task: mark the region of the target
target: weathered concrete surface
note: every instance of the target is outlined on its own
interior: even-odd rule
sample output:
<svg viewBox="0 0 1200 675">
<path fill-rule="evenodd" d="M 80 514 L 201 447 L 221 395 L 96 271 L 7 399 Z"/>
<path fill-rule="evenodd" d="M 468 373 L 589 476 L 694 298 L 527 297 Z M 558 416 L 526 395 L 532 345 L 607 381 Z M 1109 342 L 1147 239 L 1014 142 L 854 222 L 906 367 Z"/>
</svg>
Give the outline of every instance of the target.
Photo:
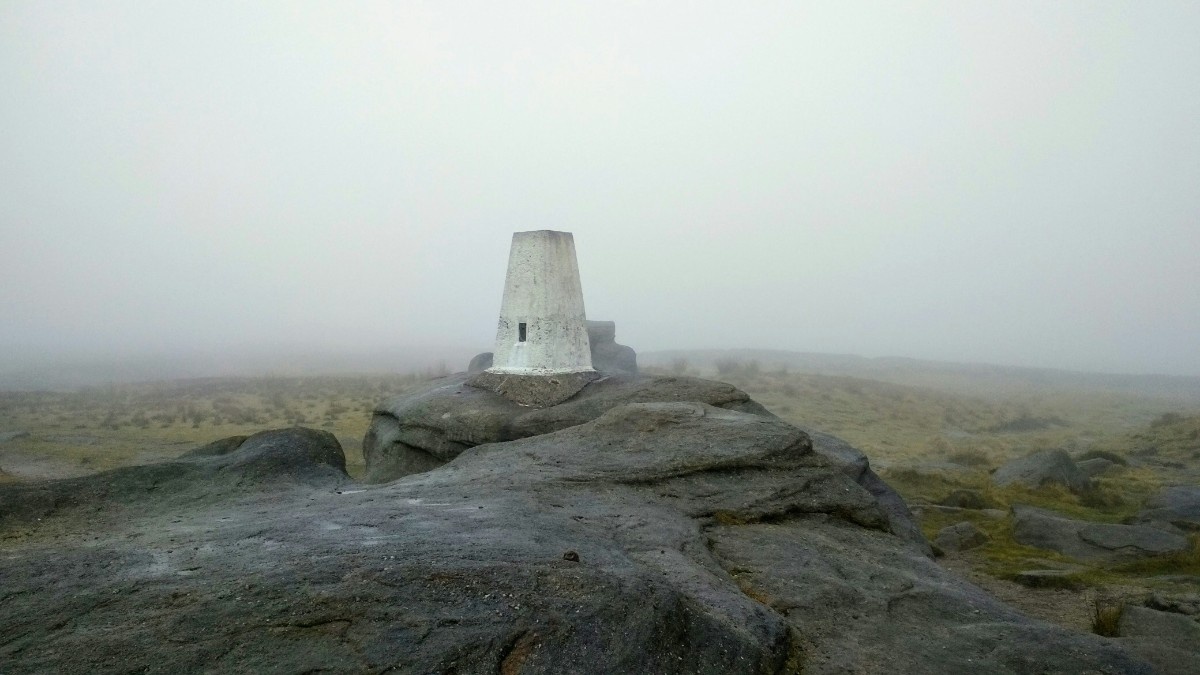
<svg viewBox="0 0 1200 675">
<path fill-rule="evenodd" d="M 573 397 L 591 382 L 601 377 L 600 373 L 593 371 L 570 372 L 545 375 L 531 375 L 488 370 L 472 374 L 466 383 L 471 387 L 488 390 L 508 400 L 525 407 L 544 408 L 560 404 Z"/>
<path fill-rule="evenodd" d="M 1013 505 L 1013 536 L 1018 543 L 1056 551 L 1083 561 L 1106 563 L 1117 563 L 1184 551 L 1191 545 L 1186 537 L 1150 526 L 1113 524 L 1074 520 L 1048 510 L 1022 505 Z"/>
<path fill-rule="evenodd" d="M 98 508 L 85 500 L 37 519 L 8 519 L 0 529 L 0 662 L 5 672 L 244 672 L 561 673 L 850 673 L 1150 672 L 1147 665 L 1104 638 L 1077 634 L 1025 617 L 939 567 L 912 543 L 889 532 L 887 510 L 873 494 L 850 477 L 858 470 L 812 449 L 806 434 L 777 420 L 694 403 L 617 406 L 591 422 L 527 439 L 472 447 L 441 468 L 379 486 L 353 486 L 325 456 L 323 439 L 294 434 L 290 456 L 281 437 L 266 436 L 256 456 L 252 437 L 227 454 L 185 460 L 194 473 L 138 494 L 136 509 Z M 256 457 L 287 467 L 298 480 L 261 482 Z M 69 485 L 71 490 L 99 494 L 115 479 L 112 471 Z M 127 469 L 120 482 L 135 486 L 158 468 Z M 0 485 L 1 503 L 11 503 L 13 487 Z M 61 483 L 42 484 L 43 491 L 62 493 Z M 224 487 L 213 497 L 210 480 Z"/>
<path fill-rule="evenodd" d="M 593 369 L 586 325 L 584 304 L 572 233 L 540 230 L 514 233 L 511 248 L 494 350 L 492 372 L 535 375 L 589 371 Z"/>
<path fill-rule="evenodd" d="M 636 375 L 638 371 L 636 351 L 629 347 L 615 342 L 615 322 L 587 320 L 586 324 L 593 368 L 603 374 L 613 374 Z M 492 367 L 494 359 L 493 352 L 483 352 L 472 358 L 466 371 L 470 374 L 481 372 Z"/>
</svg>

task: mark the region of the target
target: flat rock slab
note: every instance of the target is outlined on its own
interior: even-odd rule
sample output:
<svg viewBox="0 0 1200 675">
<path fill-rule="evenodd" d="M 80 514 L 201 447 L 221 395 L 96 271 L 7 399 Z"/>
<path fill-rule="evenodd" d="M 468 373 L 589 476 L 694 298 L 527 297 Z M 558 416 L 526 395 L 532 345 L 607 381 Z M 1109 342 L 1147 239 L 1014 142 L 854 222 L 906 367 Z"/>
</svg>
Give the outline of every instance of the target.
<svg viewBox="0 0 1200 675">
<path fill-rule="evenodd" d="M 1144 656 L 1165 673 L 1200 673 L 1200 624 L 1188 616 L 1143 607 L 1131 606 L 1123 609 L 1118 624 L 1118 634 L 1130 649 Z"/>
<path fill-rule="evenodd" d="M 1042 569 L 1026 570 L 1018 572 L 1012 576 L 1013 581 L 1030 588 L 1057 588 L 1080 589 L 1085 586 L 1080 576 L 1088 570 L 1083 567 L 1077 567 L 1073 569 Z"/>
<path fill-rule="evenodd" d="M 444 466 L 383 485 L 353 484 L 325 455 L 325 440 L 301 435 L 247 439 L 230 452 L 174 462 L 192 469 L 179 480 L 154 483 L 155 466 L 126 469 L 120 481 L 153 489 L 121 491 L 137 508 L 117 509 L 86 498 L 35 518 L 17 518 L 1 524 L 0 660 L 6 673 L 224 672 L 579 673 L 918 673 L 1043 672 L 1150 673 L 1150 667 L 1112 642 L 1029 619 L 939 567 L 912 542 L 891 532 L 887 506 L 855 478 L 856 464 L 815 450 L 808 435 L 775 419 L 690 402 L 616 406 L 589 423 L 521 440 L 470 447 Z M 118 475 L 113 472 L 37 486 L 47 493 L 102 494 Z M 286 480 L 263 482 L 258 468 L 291 466 Z M 0 484 L 0 503 L 12 503 L 13 487 Z"/>
<path fill-rule="evenodd" d="M 1150 526 L 1100 523 L 1070 519 L 1048 510 L 1022 505 L 1013 505 L 1013 536 L 1018 543 L 1056 551 L 1083 561 L 1102 563 L 1118 563 L 1184 551 L 1190 547 L 1190 541 L 1185 537 Z"/>
</svg>

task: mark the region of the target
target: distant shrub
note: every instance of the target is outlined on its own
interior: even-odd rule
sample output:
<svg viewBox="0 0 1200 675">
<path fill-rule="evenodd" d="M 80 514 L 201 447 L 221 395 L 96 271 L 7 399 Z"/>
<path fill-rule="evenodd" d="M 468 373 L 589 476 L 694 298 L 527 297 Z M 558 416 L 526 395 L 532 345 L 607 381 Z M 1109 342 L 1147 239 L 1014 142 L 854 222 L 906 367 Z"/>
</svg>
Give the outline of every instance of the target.
<svg viewBox="0 0 1200 675">
<path fill-rule="evenodd" d="M 1015 418 L 1006 420 L 984 430 L 993 433 L 1008 433 L 1038 431 L 1044 430 L 1054 427 L 1061 427 L 1068 426 L 1067 422 L 1058 416 L 1037 417 L 1032 415 L 1022 415 Z"/>
<path fill-rule="evenodd" d="M 967 450 L 954 453 L 948 456 L 948 461 L 959 465 L 971 467 L 981 467 L 990 465 L 991 461 L 987 454 L 977 450 Z"/>
<path fill-rule="evenodd" d="M 742 364 L 739 360 L 731 358 L 722 358 L 716 360 L 714 364 L 717 370 L 717 374 L 723 377 L 727 377 L 735 374 L 742 369 Z"/>
<path fill-rule="evenodd" d="M 1104 509 L 1109 509 L 1122 506 L 1127 502 L 1120 492 L 1107 486 L 1099 485 L 1094 485 L 1079 495 L 1079 503 L 1083 506 L 1091 508 Z"/>
<path fill-rule="evenodd" d="M 1151 428 L 1161 428 L 1161 427 L 1174 425 L 1184 421 L 1185 418 L 1181 415 L 1177 413 L 1170 412 L 1162 415 L 1150 424 Z"/>
</svg>

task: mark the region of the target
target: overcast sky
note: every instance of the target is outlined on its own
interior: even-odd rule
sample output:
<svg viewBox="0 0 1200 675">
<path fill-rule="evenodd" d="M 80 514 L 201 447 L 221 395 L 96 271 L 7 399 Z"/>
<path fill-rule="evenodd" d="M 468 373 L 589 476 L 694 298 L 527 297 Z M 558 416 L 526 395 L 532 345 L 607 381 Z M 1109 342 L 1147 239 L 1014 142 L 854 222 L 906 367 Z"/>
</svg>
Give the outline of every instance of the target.
<svg viewBox="0 0 1200 675">
<path fill-rule="evenodd" d="M 389 347 L 491 348 L 512 231 L 552 228 L 574 232 L 589 318 L 617 320 L 619 340 L 636 348 L 753 347 L 1115 371 L 1200 375 L 1200 2 L 760 2 L 750 3 L 292 2 L 6 2 L 0 7 L 0 364 L 11 366 L 36 356 L 290 349 L 361 351 Z"/>
</svg>

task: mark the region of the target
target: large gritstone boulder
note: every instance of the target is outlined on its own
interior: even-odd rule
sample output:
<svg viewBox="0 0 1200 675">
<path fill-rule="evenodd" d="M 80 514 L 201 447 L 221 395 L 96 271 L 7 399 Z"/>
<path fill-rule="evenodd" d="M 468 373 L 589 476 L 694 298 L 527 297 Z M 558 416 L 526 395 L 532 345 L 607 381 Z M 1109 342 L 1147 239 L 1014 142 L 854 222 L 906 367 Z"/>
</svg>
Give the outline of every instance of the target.
<svg viewBox="0 0 1200 675">
<path fill-rule="evenodd" d="M 375 409 L 371 425 L 364 439 L 363 449 L 369 482 L 382 482 L 431 468 L 451 460 L 465 449 L 485 443 L 512 440 L 550 432 L 591 421 L 613 407 L 627 403 L 666 401 L 695 401 L 736 410 L 769 414 L 746 394 L 731 385 L 694 378 L 669 378 L 616 375 L 589 382 L 568 401 L 546 408 L 523 406 L 492 390 L 468 385 L 479 375 L 461 374 L 438 379 L 426 390 L 385 400 Z"/>
<path fill-rule="evenodd" d="M 999 486 L 1017 484 L 1032 488 L 1055 484 L 1063 485 L 1074 492 L 1081 493 L 1087 490 L 1091 484 L 1089 479 L 1081 472 L 1067 453 L 1062 450 L 1044 450 L 1008 462 L 995 471 L 992 477 L 995 484 Z"/>
<path fill-rule="evenodd" d="M 472 376 L 460 375 L 443 378 L 427 390 L 390 399 L 377 406 L 363 446 L 368 481 L 383 482 L 438 467 L 472 447 L 486 443 L 532 437 L 584 424 L 616 407 L 632 403 L 692 402 L 777 419 L 742 391 L 726 383 L 688 377 L 611 376 L 589 383 L 578 395 L 564 403 L 540 410 L 523 407 L 496 393 L 471 386 Z M 817 452 L 826 457 L 845 474 L 876 497 L 889 516 L 890 528 L 928 552 L 928 546 L 903 499 L 871 470 L 866 456 L 840 439 L 809 429 L 803 429 L 812 439 Z"/>
<path fill-rule="evenodd" d="M 34 520 L 1 526 L 0 662 L 6 675 L 29 673 L 166 672 L 631 673 L 685 674 L 874 673 L 1150 673 L 1150 667 L 1108 639 L 1078 634 L 1026 617 L 940 567 L 914 542 L 896 534 L 887 505 L 858 479 L 854 457 L 818 452 L 806 433 L 770 416 L 687 402 L 612 405 L 588 422 L 519 440 L 470 447 L 439 468 L 381 485 L 347 485 L 317 448 L 290 451 L 272 441 L 260 448 L 264 460 L 292 458 L 301 477 L 281 489 L 258 490 L 253 463 L 238 460 L 253 437 L 230 452 L 176 462 L 215 469 L 144 492 L 137 508 L 114 510 L 87 502 Z M 69 485 L 83 494 L 97 494 L 115 475 L 108 472 Z M 227 487 L 218 498 L 198 500 L 212 479 Z"/>
</svg>

